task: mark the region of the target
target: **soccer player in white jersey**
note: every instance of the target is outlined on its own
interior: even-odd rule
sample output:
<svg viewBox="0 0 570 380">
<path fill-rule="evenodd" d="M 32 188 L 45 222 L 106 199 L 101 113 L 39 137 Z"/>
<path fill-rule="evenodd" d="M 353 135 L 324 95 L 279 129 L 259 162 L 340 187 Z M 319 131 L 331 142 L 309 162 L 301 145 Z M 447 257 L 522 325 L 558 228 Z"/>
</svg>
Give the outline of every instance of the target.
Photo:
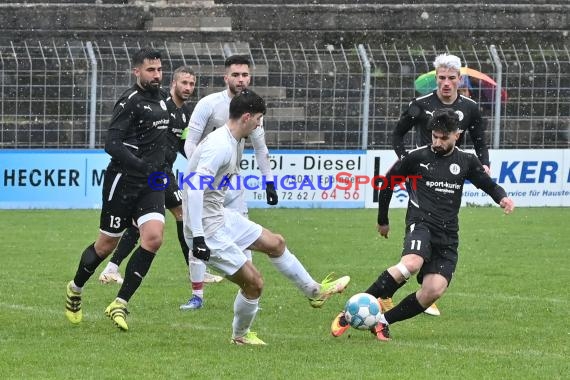
<svg viewBox="0 0 570 380">
<path fill-rule="evenodd" d="M 209 95 L 201 99 L 197 104 L 190 118 L 184 149 L 188 159 L 192 156 L 197 144 L 213 131 L 221 127 L 227 122 L 229 115 L 229 105 L 232 98 L 237 94 L 248 87 L 250 83 L 250 61 L 246 56 L 238 55 L 232 55 L 225 60 L 225 71 L 224 80 L 226 84 L 226 89 Z M 266 179 L 266 196 L 268 205 L 277 205 L 278 197 L 272 180 L 273 176 L 270 165 L 268 149 L 265 140 L 265 134 L 261 125 L 249 137 L 254 148 L 257 163 L 262 174 Z M 206 280 L 213 275 L 206 273 L 206 266 L 200 261 L 190 256 L 190 278 L 192 285 L 192 295 L 188 302 L 180 306 L 180 310 L 196 310 L 202 308 L 204 297 L 203 285 Z M 228 191 L 226 197 L 224 205 L 241 213 L 247 217 L 248 211 L 243 189 Z M 238 145 L 238 165 L 241 159 L 245 141 L 243 138 Z M 251 259 L 251 252 L 246 251 L 246 255 Z"/>
<path fill-rule="evenodd" d="M 232 177 L 238 177 L 238 165 L 241 154 L 240 141 L 260 127 L 262 117 L 266 110 L 265 101 L 252 91 L 246 89 L 232 99 L 229 108 L 229 119 L 226 124 L 209 134 L 197 147 L 189 159 L 183 188 L 184 220 L 185 237 L 195 258 L 205 261 L 240 287 L 234 302 L 234 313 L 231 342 L 240 345 L 266 345 L 250 328 L 257 312 L 259 299 L 263 288 L 263 277 L 243 250 L 250 249 L 266 253 L 276 269 L 294 283 L 297 287 L 309 300 L 312 307 L 321 307 L 329 297 L 344 290 L 350 281 L 349 275 L 332 281 L 330 275 L 320 284 L 313 279 L 298 259 L 288 250 L 283 237 L 268 230 L 248 219 L 242 213 L 224 206 L 226 194 Z"/>
</svg>

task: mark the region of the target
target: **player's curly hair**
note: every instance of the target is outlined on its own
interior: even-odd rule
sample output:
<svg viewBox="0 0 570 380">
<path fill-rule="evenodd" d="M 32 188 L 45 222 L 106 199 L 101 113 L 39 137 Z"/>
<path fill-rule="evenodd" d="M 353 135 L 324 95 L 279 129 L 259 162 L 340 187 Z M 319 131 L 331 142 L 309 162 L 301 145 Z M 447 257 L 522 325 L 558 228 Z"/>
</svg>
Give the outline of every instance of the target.
<svg viewBox="0 0 570 380">
<path fill-rule="evenodd" d="M 434 111 L 431 119 L 428 126 L 428 129 L 442 132 L 446 133 L 450 133 L 455 132 L 459 129 L 459 116 L 453 109 L 449 108 L 441 108 Z"/>
</svg>

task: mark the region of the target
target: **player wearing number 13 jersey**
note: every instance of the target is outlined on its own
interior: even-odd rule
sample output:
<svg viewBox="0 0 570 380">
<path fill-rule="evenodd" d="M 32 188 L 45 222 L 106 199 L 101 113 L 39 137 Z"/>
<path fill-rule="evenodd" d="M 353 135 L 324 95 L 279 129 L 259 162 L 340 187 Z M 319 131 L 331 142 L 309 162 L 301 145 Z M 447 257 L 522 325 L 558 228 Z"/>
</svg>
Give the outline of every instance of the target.
<svg viewBox="0 0 570 380">
<path fill-rule="evenodd" d="M 172 214 L 176 220 L 177 233 L 183 257 L 188 266 L 188 247 L 185 242 L 183 232 L 181 195 L 176 177 L 173 172 L 172 167 L 177 157 L 178 152 L 183 152 L 183 133 L 190 118 L 191 108 L 187 102 L 194 90 L 196 82 L 196 75 L 192 69 L 182 66 L 174 70 L 169 91 L 161 90 L 168 111 L 170 120 L 166 137 L 166 143 L 164 151 L 165 157 L 165 165 L 157 170 L 158 177 L 163 178 L 162 172 L 168 177 L 168 184 L 165 190 L 165 206 Z M 107 265 L 98 278 L 103 285 L 114 282 L 121 284 L 123 280 L 118 268 L 131 252 L 139 240 L 139 230 L 136 226 L 132 225 L 127 228 Z"/>
<path fill-rule="evenodd" d="M 128 330 L 126 319 L 127 312 L 126 307 L 127 303 L 138 288 L 149 269 L 156 253 L 162 244 L 164 224 L 164 190 L 156 190 L 156 184 L 150 181 L 152 173 L 162 169 L 165 158 L 165 142 L 169 119 L 166 105 L 160 94 L 160 87 L 162 79 L 161 53 L 151 48 L 144 48 L 133 54 L 132 61 L 134 66 L 133 71 L 137 81 L 116 103 L 106 139 L 105 149 L 111 156 L 111 162 L 106 170 L 103 187 L 103 203 L 100 220 L 100 232 L 95 242 L 87 247 L 82 253 L 74 279 L 68 283 L 66 291 L 66 316 L 71 323 L 78 323 L 82 321 L 81 299 L 83 287 L 95 271 L 99 264 L 114 250 L 125 228 L 134 222 L 140 229 L 141 243 L 131 257 L 126 268 L 125 279 L 115 299 L 105 310 L 105 314 L 122 330 Z"/>
<path fill-rule="evenodd" d="M 509 214 L 514 208 L 514 204 L 502 187 L 492 181 L 475 155 L 460 150 L 455 145 L 460 133 L 458 115 L 450 108 L 442 108 L 435 111 L 429 125 L 432 135 L 432 144 L 412 151 L 401 160 L 401 164 L 391 170 L 392 178 L 413 176 L 418 179 L 408 185 L 410 193 L 406 218 L 406 233 L 400 262 L 381 273 L 378 279 L 365 291 L 377 298 L 390 298 L 413 274 L 417 274 L 421 287 L 417 292 L 411 293 L 389 311 L 385 311 L 373 332 L 379 340 L 390 340 L 388 325 L 418 315 L 443 295 L 450 283 L 458 261 L 458 218 L 464 182 L 468 180 L 487 194 Z M 389 229 L 388 210 L 393 190 L 387 187 L 379 194 L 378 230 L 383 237 L 388 238 Z M 341 336 L 347 325 L 342 312 L 334 319 L 331 329 L 333 336 Z"/>
</svg>

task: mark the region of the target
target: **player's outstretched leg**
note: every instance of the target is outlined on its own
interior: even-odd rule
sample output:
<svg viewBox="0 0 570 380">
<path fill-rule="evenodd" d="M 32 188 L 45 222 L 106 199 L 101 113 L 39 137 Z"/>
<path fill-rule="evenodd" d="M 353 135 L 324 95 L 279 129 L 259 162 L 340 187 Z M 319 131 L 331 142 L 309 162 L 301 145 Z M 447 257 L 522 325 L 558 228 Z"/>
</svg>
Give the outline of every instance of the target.
<svg viewBox="0 0 570 380">
<path fill-rule="evenodd" d="M 309 300 L 312 307 L 316 308 L 320 308 L 326 301 L 330 297 L 335 294 L 342 293 L 348 285 L 350 281 L 350 276 L 345 276 L 341 277 L 333 281 L 333 273 L 328 274 L 322 282 L 321 282 L 319 291 L 317 295 Z"/>
</svg>

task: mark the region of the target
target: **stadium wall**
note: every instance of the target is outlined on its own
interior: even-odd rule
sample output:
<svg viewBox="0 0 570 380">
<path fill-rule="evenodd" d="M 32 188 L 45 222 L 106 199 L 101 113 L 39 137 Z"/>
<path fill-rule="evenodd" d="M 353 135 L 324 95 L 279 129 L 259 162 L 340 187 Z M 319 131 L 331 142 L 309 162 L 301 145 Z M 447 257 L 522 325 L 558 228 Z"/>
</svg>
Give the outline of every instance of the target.
<svg viewBox="0 0 570 380">
<path fill-rule="evenodd" d="M 403 4 L 399 2 L 321 2 L 317 4 L 304 2 L 260 2 L 245 4 L 233 2 L 195 1 L 178 2 L 156 1 L 136 1 L 128 4 L 80 2 L 74 4 L 50 3 L 0 3 L 0 40 L 7 41 L 38 39 L 78 38 L 99 41 L 158 41 L 163 40 L 201 42 L 216 41 L 250 41 L 284 43 L 298 41 L 311 41 L 318 44 L 389 43 L 432 45 L 439 49 L 460 44 L 505 44 L 523 42 L 531 44 L 559 44 L 567 41 L 570 22 L 570 4 L 566 2 L 473 2 L 466 4 L 439 2 Z"/>
</svg>

